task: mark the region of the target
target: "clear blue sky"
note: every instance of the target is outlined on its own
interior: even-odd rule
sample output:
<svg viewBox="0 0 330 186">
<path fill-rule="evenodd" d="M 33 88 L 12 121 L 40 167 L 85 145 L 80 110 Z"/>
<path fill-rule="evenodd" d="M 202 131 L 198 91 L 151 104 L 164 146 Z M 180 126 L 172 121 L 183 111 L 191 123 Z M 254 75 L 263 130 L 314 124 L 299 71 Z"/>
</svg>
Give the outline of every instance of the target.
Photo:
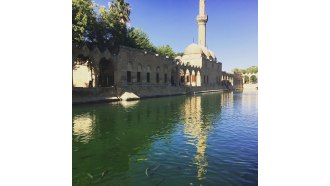
<svg viewBox="0 0 330 186">
<path fill-rule="evenodd" d="M 258 0 L 206 0 L 206 12 L 209 16 L 209 20 L 207 24 L 207 30 L 206 42 L 207 46 L 210 50 L 214 51 L 219 61 L 223 62 L 223 71 L 230 71 L 234 68 L 246 68 L 252 66 L 257 66 L 258 62 Z M 134 27 L 140 28 L 147 33 L 153 44 L 156 46 L 168 44 L 177 52 L 183 52 L 186 46 L 193 42 L 193 38 L 197 42 L 198 33 L 197 26 L 196 17 L 199 11 L 199 0 L 126 0 L 132 8 L 130 25 Z M 96 3 L 107 7 L 109 0 L 95 0 Z"/>
</svg>

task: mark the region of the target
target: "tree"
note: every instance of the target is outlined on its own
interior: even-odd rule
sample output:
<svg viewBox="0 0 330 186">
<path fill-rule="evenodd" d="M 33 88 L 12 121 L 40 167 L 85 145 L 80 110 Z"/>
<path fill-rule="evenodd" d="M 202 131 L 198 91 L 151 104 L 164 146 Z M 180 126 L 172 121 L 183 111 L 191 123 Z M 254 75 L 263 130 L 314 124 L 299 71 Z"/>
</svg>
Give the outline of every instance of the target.
<svg viewBox="0 0 330 186">
<path fill-rule="evenodd" d="M 252 75 L 251 78 L 251 82 L 253 83 L 257 83 L 258 81 L 257 82 L 257 77 L 254 75 Z"/>
<path fill-rule="evenodd" d="M 114 2 L 112 2 L 109 8 L 110 9 L 110 13 L 115 17 L 123 24 L 125 24 L 130 21 L 130 16 L 129 18 L 131 11 L 131 7 L 130 9 L 129 3 L 127 3 L 123 0 L 117 0 Z"/>
<path fill-rule="evenodd" d="M 258 67 L 256 66 L 252 66 L 246 69 L 247 73 L 258 73 Z"/>
<path fill-rule="evenodd" d="M 86 39 L 88 32 L 90 32 L 91 28 L 90 26 L 94 24 L 96 18 L 95 13 L 93 9 L 94 5 L 91 0 L 73 0 L 72 3 L 72 43 L 76 45 L 82 45 Z"/>
<path fill-rule="evenodd" d="M 152 43 L 151 43 L 149 38 L 146 33 L 141 30 L 141 29 L 132 27 L 134 28 L 132 28 L 128 29 L 128 36 L 127 45 L 130 47 L 141 49 L 149 51 L 155 51 L 155 48 Z"/>
<path fill-rule="evenodd" d="M 241 69 L 236 68 L 231 71 L 234 73 L 242 73 Z"/>
<path fill-rule="evenodd" d="M 232 70 L 233 71 L 231 72 L 244 74 L 249 73 L 258 73 L 258 67 L 256 66 L 252 66 L 246 69 L 242 69 L 236 68 Z"/>
<path fill-rule="evenodd" d="M 175 58 L 176 54 L 173 50 L 169 45 L 165 45 L 158 47 L 156 50 L 156 52 L 162 55 L 167 56 L 173 59 Z"/>
<path fill-rule="evenodd" d="M 125 45 L 127 41 L 127 28 L 126 23 L 129 21 L 130 11 L 131 10 L 128 3 L 123 0 L 117 0 L 107 5 L 110 7 L 100 6 L 95 3 L 95 7 L 98 7 L 98 12 L 97 16 L 94 21 L 89 24 L 91 28 L 87 35 L 86 43 L 90 43 L 97 46 L 101 48 L 107 48 L 111 50 L 115 49 L 119 47 L 119 45 Z"/>
<path fill-rule="evenodd" d="M 131 9 L 129 5 L 129 3 L 127 3 L 123 0 L 116 0 L 109 5 L 109 10 L 107 16 L 106 15 L 108 24 L 109 23 L 111 31 L 113 38 L 113 43 L 116 48 L 120 45 L 126 45 L 127 43 L 127 29 L 126 22 L 127 24 L 130 20 L 129 16 L 130 18 Z"/>
</svg>

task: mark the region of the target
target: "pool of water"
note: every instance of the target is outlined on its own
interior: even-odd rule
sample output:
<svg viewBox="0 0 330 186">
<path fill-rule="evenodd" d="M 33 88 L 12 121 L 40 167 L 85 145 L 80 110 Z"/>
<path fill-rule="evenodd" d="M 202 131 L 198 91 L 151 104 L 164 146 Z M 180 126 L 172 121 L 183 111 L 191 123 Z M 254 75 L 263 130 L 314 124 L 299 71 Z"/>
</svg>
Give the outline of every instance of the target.
<svg viewBox="0 0 330 186">
<path fill-rule="evenodd" d="M 110 103 L 74 106 L 72 121 L 73 180 L 73 185 L 199 185 L 258 185 L 258 92 L 243 93 L 227 92 L 225 93 L 214 93 L 191 96 L 183 96 L 149 99 L 130 102 Z"/>
</svg>

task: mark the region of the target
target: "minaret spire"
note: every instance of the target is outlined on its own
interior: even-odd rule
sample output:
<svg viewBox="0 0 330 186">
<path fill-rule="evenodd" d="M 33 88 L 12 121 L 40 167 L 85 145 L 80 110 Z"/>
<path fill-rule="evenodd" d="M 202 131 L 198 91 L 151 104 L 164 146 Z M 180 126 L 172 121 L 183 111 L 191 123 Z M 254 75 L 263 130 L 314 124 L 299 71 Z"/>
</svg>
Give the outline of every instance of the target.
<svg viewBox="0 0 330 186">
<path fill-rule="evenodd" d="M 199 15 L 197 16 L 198 30 L 198 44 L 206 47 L 206 24 L 208 20 L 208 16 L 206 15 L 205 6 L 205 1 L 207 0 L 200 0 L 199 3 Z"/>
</svg>

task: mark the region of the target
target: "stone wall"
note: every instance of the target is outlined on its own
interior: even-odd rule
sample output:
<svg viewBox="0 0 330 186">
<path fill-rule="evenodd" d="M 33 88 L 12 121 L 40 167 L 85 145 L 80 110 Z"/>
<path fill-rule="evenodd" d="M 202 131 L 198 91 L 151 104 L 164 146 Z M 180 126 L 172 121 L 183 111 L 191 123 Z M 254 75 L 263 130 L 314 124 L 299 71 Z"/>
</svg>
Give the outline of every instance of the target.
<svg viewBox="0 0 330 186">
<path fill-rule="evenodd" d="M 85 46 L 79 49 L 73 48 L 73 61 L 74 65 L 73 72 L 73 103 L 79 103 L 105 101 L 114 101 L 119 100 L 124 93 L 129 93 L 129 97 L 140 98 L 166 96 L 188 94 L 195 92 L 211 90 L 221 90 L 221 81 L 222 64 L 213 62 L 206 59 L 202 59 L 203 67 L 193 66 L 188 63 L 183 63 L 179 60 L 174 60 L 167 57 L 137 49 L 121 46 L 118 54 L 111 53 L 107 50 L 101 52 L 98 48 L 90 49 Z M 88 65 L 92 70 L 87 67 Z"/>
</svg>

